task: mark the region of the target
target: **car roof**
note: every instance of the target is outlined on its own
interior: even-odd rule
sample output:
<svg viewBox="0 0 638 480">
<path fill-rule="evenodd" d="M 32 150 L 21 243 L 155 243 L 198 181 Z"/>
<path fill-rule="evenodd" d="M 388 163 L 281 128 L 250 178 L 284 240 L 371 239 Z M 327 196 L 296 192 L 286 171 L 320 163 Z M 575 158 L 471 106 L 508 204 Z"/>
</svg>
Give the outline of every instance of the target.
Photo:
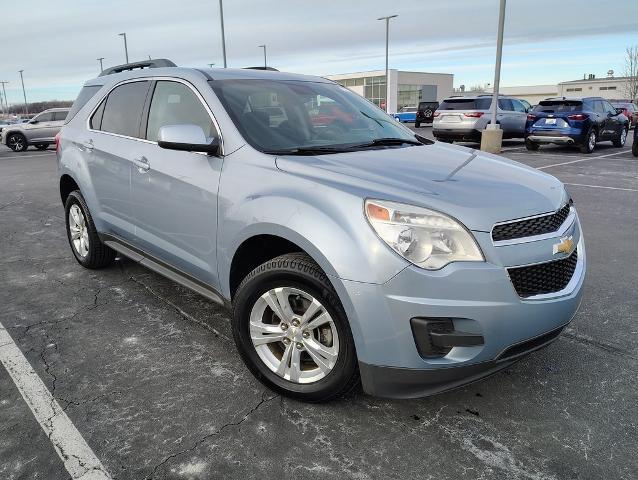
<svg viewBox="0 0 638 480">
<path fill-rule="evenodd" d="M 70 109 L 70 107 L 55 107 L 57 108 L 53 108 L 47 109 L 39 113 L 51 112 L 62 111 L 69 111 Z"/>
<path fill-rule="evenodd" d="M 150 77 L 173 77 L 189 79 L 199 78 L 213 81 L 220 80 L 230 80 L 251 79 L 285 81 L 301 81 L 327 83 L 336 83 L 331 80 L 322 77 L 275 71 L 271 70 L 247 68 L 202 68 L 180 67 L 159 67 L 155 68 L 140 68 L 102 75 L 86 82 L 84 86 L 112 84 L 131 79 Z"/>
</svg>

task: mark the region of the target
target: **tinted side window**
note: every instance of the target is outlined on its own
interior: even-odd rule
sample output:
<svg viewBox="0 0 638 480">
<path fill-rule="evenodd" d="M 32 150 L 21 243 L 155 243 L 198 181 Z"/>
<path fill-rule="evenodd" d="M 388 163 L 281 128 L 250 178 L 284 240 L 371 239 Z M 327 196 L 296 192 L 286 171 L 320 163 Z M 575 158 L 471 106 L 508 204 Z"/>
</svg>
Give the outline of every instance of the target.
<svg viewBox="0 0 638 480">
<path fill-rule="evenodd" d="M 517 112 L 525 113 L 527 108 L 523 103 L 518 100 L 514 99 L 511 100 L 513 106 L 513 110 Z"/>
<path fill-rule="evenodd" d="M 512 111 L 514 110 L 511 99 L 501 98 L 498 99 L 499 107 L 503 110 L 508 111 Z"/>
<path fill-rule="evenodd" d="M 101 86 L 84 86 L 72 106 L 66 117 L 66 122 L 70 121 L 85 104 L 103 87 Z"/>
<path fill-rule="evenodd" d="M 193 124 L 201 127 L 207 137 L 216 137 L 216 131 L 210 116 L 200 100 L 190 88 L 181 83 L 170 81 L 158 81 L 155 87 L 149 111 L 148 123 L 146 133 L 146 139 L 153 141 L 157 141 L 160 128 L 167 125 L 176 125 Z"/>
<path fill-rule="evenodd" d="M 44 113 L 34 117 L 34 120 L 36 120 L 39 122 L 48 122 L 53 120 L 53 113 L 51 112 L 47 112 L 49 113 Z"/>
<path fill-rule="evenodd" d="M 602 102 L 605 109 L 607 113 L 611 113 L 612 115 L 616 115 L 616 110 L 609 102 L 603 101 L 605 102 Z"/>
<path fill-rule="evenodd" d="M 141 115 L 146 96 L 150 82 L 145 81 L 126 83 L 116 88 L 108 95 L 105 106 L 100 129 L 103 131 L 133 137 L 139 137 L 139 131 Z"/>
<path fill-rule="evenodd" d="M 605 112 L 605 110 L 602 101 L 598 100 L 595 100 L 594 103 L 594 111 L 598 113 L 604 114 Z"/>
<path fill-rule="evenodd" d="M 102 119 L 106 102 L 106 99 L 101 102 L 101 103 L 92 116 L 90 120 L 90 128 L 96 130 L 100 130 L 101 128 Z"/>
<path fill-rule="evenodd" d="M 66 118 L 68 114 L 68 112 L 66 111 L 57 111 L 59 112 L 54 112 L 53 116 L 53 120 L 56 121 L 64 121 Z"/>
</svg>

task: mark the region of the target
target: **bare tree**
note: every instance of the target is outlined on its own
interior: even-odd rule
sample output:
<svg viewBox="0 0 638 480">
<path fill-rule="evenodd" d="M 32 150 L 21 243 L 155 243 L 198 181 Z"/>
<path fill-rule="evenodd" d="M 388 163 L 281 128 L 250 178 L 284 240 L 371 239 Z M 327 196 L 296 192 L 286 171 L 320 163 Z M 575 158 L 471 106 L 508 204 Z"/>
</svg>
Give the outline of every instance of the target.
<svg viewBox="0 0 638 480">
<path fill-rule="evenodd" d="M 624 90 L 626 95 L 630 100 L 634 100 L 638 98 L 638 45 L 634 45 L 626 48 L 625 55 L 625 62 L 623 74 L 627 78 Z"/>
</svg>

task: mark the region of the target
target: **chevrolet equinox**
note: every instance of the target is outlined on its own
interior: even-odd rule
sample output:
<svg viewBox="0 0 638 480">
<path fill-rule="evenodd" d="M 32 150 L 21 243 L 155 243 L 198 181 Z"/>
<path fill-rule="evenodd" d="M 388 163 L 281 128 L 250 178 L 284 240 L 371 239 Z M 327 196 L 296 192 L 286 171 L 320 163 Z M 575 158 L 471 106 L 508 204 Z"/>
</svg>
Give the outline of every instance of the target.
<svg viewBox="0 0 638 480">
<path fill-rule="evenodd" d="M 370 102 L 334 82 L 322 78 L 255 69 L 183 69 L 164 59 L 110 68 L 84 86 L 56 140 L 60 189 L 71 252 L 82 266 L 93 269 L 108 266 L 119 253 L 231 309 L 234 341 L 248 369 L 269 388 L 306 401 L 323 401 L 349 392 L 359 385 L 369 394 L 399 398 L 423 396 L 460 386 L 505 368 L 525 355 L 552 342 L 571 320 L 580 303 L 586 256 L 578 215 L 564 186 L 553 176 L 504 158 L 463 147 L 429 141 L 401 125 Z M 329 107 L 333 121 L 312 121 Z"/>
</svg>

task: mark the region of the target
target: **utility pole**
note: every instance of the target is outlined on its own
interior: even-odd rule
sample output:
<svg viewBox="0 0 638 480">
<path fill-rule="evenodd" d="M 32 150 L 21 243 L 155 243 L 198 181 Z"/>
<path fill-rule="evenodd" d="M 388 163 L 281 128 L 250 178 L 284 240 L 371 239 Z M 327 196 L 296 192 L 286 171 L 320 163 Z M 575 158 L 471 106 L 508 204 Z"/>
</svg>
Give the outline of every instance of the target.
<svg viewBox="0 0 638 480">
<path fill-rule="evenodd" d="M 28 115 L 28 109 L 26 95 L 25 86 L 24 88 L 23 71 L 25 70 L 20 70 L 19 72 L 20 74 L 23 92 L 24 99 L 25 115 Z"/>
<path fill-rule="evenodd" d="M 100 65 L 100 71 L 103 72 L 103 61 L 105 57 L 100 57 L 96 59 L 99 61 Z"/>
<path fill-rule="evenodd" d="M 265 44 L 264 45 L 260 45 L 257 47 L 263 48 L 264 58 L 264 67 L 266 70 L 267 66 L 267 59 L 266 48 L 267 48 Z"/>
<path fill-rule="evenodd" d="M 226 54 L 225 35 L 224 27 L 223 6 L 223 1 L 219 0 L 220 15 L 221 29 L 222 44 L 223 56 L 223 60 L 224 68 L 227 68 L 227 59 Z"/>
<path fill-rule="evenodd" d="M 399 15 L 391 15 L 389 16 L 381 17 L 376 20 L 385 20 L 386 28 L 386 39 L 385 62 L 386 91 L 385 111 L 388 112 L 389 108 L 390 94 L 389 64 L 389 23 L 390 19 L 397 17 Z"/>
<path fill-rule="evenodd" d="M 6 95 L 6 93 L 5 84 L 10 82 L 6 81 L 0 81 L 0 84 L 2 84 L 3 96 L 4 100 L 4 104 L 6 108 L 6 112 L 5 109 L 3 106 L 3 113 L 8 113 L 9 108 L 8 101 Z"/>
<path fill-rule="evenodd" d="M 498 103 L 501 65 L 505 15 L 506 7 L 506 0 L 500 0 L 499 18 L 498 27 L 496 56 L 494 82 L 491 109 L 491 119 L 485 130 L 483 130 L 481 137 L 481 150 L 493 153 L 500 153 L 502 145 L 502 139 L 503 133 L 500 127 L 497 123 Z"/>
<path fill-rule="evenodd" d="M 127 65 L 129 63 L 129 59 L 127 45 L 127 40 L 126 33 L 119 33 L 118 35 L 123 37 L 124 43 L 125 55 Z"/>
</svg>

